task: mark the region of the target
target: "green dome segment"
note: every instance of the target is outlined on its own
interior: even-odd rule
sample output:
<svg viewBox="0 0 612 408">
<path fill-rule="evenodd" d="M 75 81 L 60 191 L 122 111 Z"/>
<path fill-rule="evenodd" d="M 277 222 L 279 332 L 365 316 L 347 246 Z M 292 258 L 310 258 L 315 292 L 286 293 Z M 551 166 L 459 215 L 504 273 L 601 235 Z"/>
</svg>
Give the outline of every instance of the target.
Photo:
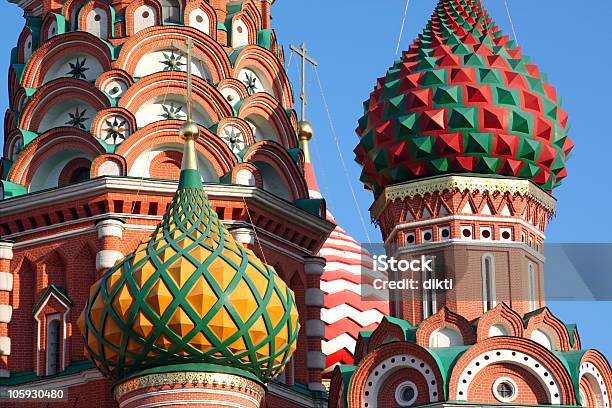
<svg viewBox="0 0 612 408">
<path fill-rule="evenodd" d="M 568 116 L 561 106 L 555 90 L 528 57 L 522 55 L 519 47 L 499 30 L 478 0 L 440 0 L 426 28 L 399 60 L 388 70 L 386 76 L 378 79 L 376 87 L 364 105 L 365 114 L 359 121 L 357 132 L 361 139 L 355 150 L 356 160 L 363 166 L 361 179 L 377 196 L 388 185 L 441 174 L 464 173 L 487 175 L 500 175 L 531 180 L 549 193 L 566 176 L 565 163 L 574 144 L 567 136 Z"/>
<path fill-rule="evenodd" d="M 265 383 L 281 371 L 295 350 L 299 326 L 294 294 L 271 266 L 262 263 L 253 252 L 234 239 L 221 222 L 207 198 L 197 174 L 184 163 L 179 188 L 167 212 L 150 239 L 108 271 L 90 290 L 90 297 L 79 320 L 89 356 L 105 376 L 118 381 L 147 368 L 189 363 L 205 363 L 201 367 L 221 366 L 246 371 Z"/>
</svg>

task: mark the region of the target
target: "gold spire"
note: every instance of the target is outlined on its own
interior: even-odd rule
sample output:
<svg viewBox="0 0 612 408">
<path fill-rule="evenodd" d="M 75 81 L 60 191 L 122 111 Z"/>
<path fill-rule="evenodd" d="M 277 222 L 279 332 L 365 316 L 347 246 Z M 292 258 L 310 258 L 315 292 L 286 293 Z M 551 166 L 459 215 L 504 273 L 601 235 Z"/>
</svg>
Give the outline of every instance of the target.
<svg viewBox="0 0 612 408">
<path fill-rule="evenodd" d="M 319 65 L 314 59 L 307 55 L 307 51 L 305 43 L 301 43 L 300 49 L 290 44 L 290 49 L 298 55 L 301 59 L 301 91 L 300 95 L 301 103 L 301 119 L 298 125 L 298 134 L 302 150 L 303 150 L 306 163 L 310 163 L 309 141 L 313 135 L 313 129 L 311 124 L 306 119 L 306 110 L 307 102 L 305 85 L 306 83 L 306 62 L 308 62 L 315 67 Z"/>
</svg>

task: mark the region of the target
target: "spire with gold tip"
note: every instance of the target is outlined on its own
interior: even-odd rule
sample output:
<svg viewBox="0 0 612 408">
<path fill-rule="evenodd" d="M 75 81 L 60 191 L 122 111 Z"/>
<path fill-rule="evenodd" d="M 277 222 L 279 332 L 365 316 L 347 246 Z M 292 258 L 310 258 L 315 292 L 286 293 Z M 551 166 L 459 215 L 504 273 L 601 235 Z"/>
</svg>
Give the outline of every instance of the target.
<svg viewBox="0 0 612 408">
<path fill-rule="evenodd" d="M 146 369 L 196 363 L 199 371 L 230 372 L 265 383 L 282 370 L 295 349 L 299 327 L 297 310 L 293 293 L 272 267 L 261 262 L 255 254 L 234 239 L 221 222 L 204 192 L 197 166 L 194 144 L 199 132 L 195 122 L 188 119 L 179 130 L 185 142 L 182 167 L 178 189 L 163 219 L 148 241 L 143 242 L 91 287 L 89 299 L 79 320 L 88 355 L 104 375 L 115 380 L 124 379 Z"/>
</svg>

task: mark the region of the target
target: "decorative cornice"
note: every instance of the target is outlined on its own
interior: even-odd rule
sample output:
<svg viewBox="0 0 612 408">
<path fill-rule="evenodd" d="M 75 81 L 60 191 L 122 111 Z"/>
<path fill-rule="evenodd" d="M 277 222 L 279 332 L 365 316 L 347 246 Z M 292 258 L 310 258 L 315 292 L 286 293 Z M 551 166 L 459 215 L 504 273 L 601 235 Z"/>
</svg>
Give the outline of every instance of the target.
<svg viewBox="0 0 612 408">
<path fill-rule="evenodd" d="M 200 385 L 205 386 L 218 386 L 227 387 L 236 390 L 246 391 L 261 402 L 265 395 L 265 389 L 254 381 L 235 375 L 223 373 L 197 372 L 172 372 L 164 373 L 152 374 L 134 378 L 121 383 L 114 388 L 114 397 L 118 401 L 127 394 L 145 388 L 167 385 L 190 384 L 195 387 Z"/>
<path fill-rule="evenodd" d="M 456 190 L 461 191 L 497 193 L 516 195 L 532 198 L 545 208 L 552 214 L 556 212 L 556 199 L 542 190 L 529 180 L 507 178 L 448 175 L 397 184 L 387 187 L 370 208 L 371 216 L 376 220 L 391 201 L 406 199 L 411 199 L 417 196 L 422 196 L 439 192 Z"/>
</svg>

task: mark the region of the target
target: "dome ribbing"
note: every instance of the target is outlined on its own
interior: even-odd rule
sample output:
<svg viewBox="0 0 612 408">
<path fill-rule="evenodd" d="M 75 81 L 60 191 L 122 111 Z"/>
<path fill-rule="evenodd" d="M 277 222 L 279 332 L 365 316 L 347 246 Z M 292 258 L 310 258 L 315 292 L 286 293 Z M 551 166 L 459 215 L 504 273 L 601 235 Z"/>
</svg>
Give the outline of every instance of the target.
<svg viewBox="0 0 612 408">
<path fill-rule="evenodd" d="M 386 76 L 378 79 L 375 89 L 364 104 L 365 115 L 359 120 L 357 132 L 361 139 L 355 150 L 357 162 L 363 166 L 361 179 L 377 196 L 388 185 L 441 174 L 464 173 L 483 175 L 499 175 L 531 180 L 548 193 L 566 176 L 565 163 L 574 144 L 567 136 L 568 116 L 560 107 L 560 99 L 544 75 L 521 51 L 519 47 L 498 29 L 478 0 L 440 0 L 427 27 L 403 55 L 387 72 Z"/>
</svg>

